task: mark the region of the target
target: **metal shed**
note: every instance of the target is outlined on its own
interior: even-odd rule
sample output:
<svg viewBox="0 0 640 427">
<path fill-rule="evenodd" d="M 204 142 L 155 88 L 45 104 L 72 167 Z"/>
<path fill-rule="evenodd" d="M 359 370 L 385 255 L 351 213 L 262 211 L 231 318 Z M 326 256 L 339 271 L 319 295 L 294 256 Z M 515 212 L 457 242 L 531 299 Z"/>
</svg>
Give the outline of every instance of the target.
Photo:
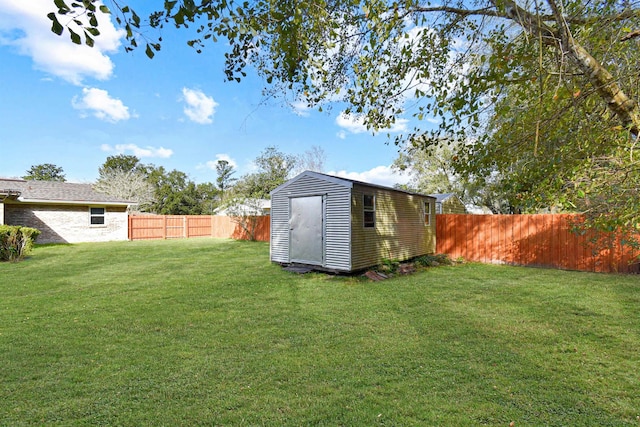
<svg viewBox="0 0 640 427">
<path fill-rule="evenodd" d="M 435 252 L 435 198 L 429 196 L 309 171 L 305 171 L 271 191 L 271 222 L 270 253 L 271 261 L 285 265 L 298 264 L 311 266 L 316 269 L 340 272 L 351 272 L 361 270 L 381 263 L 385 260 L 404 260 Z"/>
</svg>

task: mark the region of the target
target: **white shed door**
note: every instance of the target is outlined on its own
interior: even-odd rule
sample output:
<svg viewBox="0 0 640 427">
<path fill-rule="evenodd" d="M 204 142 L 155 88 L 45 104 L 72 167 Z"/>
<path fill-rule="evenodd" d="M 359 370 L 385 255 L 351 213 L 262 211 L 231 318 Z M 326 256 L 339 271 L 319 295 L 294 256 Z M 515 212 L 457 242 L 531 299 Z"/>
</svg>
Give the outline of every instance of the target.
<svg viewBox="0 0 640 427">
<path fill-rule="evenodd" d="M 290 199 L 290 217 L 289 221 L 290 231 L 290 261 L 295 262 L 314 265 L 322 265 L 323 261 L 323 196 L 310 196 L 308 197 L 299 197 Z"/>
</svg>

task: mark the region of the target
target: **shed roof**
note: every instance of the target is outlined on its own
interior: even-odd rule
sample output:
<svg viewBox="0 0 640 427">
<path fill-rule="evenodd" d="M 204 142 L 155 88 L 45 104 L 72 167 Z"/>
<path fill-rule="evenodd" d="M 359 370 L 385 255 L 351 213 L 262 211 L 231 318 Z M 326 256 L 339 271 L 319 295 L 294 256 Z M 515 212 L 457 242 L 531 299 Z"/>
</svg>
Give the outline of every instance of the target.
<svg viewBox="0 0 640 427">
<path fill-rule="evenodd" d="M 72 204 L 93 203 L 116 205 L 128 205 L 136 202 L 124 200 L 104 194 L 98 192 L 93 189 L 91 184 L 84 184 L 53 181 L 45 181 L 14 179 L 0 178 L 0 196 L 23 202 L 56 203 Z"/>
<path fill-rule="evenodd" d="M 312 177 L 337 184 L 348 188 L 352 188 L 354 184 L 377 188 L 395 192 L 426 197 L 433 197 L 433 195 L 428 195 L 399 189 L 355 180 L 326 174 L 313 171 L 304 171 L 295 177 L 284 183 L 279 186 L 270 193 L 273 193 L 284 189 L 293 183 L 304 177 Z"/>
</svg>

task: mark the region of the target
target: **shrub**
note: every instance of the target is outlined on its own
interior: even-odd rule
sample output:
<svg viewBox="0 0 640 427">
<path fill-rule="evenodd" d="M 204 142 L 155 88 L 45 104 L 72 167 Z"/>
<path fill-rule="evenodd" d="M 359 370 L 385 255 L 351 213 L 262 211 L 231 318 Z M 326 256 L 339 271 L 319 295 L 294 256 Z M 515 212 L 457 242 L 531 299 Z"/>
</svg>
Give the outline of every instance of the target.
<svg viewBox="0 0 640 427">
<path fill-rule="evenodd" d="M 433 255 L 426 255 L 416 258 L 415 261 L 416 265 L 426 267 L 434 267 L 442 265 L 452 265 L 453 263 L 447 254 L 435 254 Z"/>
<path fill-rule="evenodd" d="M 36 238 L 40 235 L 40 231 L 33 228 L 18 226 L 0 225 L 0 261 L 19 261 L 29 254 Z"/>
<path fill-rule="evenodd" d="M 398 269 L 400 262 L 396 260 L 387 259 L 385 258 L 382 262 L 376 269 L 380 272 L 387 273 L 391 273 L 389 274 L 395 273 Z"/>
</svg>

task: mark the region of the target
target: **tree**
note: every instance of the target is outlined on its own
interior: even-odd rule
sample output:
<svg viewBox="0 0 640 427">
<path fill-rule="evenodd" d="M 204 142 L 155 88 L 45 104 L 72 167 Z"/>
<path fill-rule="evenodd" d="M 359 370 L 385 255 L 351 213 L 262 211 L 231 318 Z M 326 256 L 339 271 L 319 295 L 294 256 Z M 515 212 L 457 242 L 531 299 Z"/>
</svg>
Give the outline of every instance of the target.
<svg viewBox="0 0 640 427">
<path fill-rule="evenodd" d="M 238 199 L 239 194 L 241 198 L 262 199 L 269 198 L 271 191 L 288 180 L 292 171 L 295 167 L 298 159 L 294 155 L 286 154 L 278 150 L 276 147 L 270 146 L 263 150 L 260 154 L 254 161 L 257 171 L 243 176 L 235 185 L 235 199 Z"/>
<path fill-rule="evenodd" d="M 326 154 L 323 148 L 314 144 L 310 149 L 306 150 L 303 154 L 299 155 L 297 161 L 296 160 L 297 165 L 295 169 L 297 174 L 307 170 L 322 173 L 324 172 L 326 159 Z"/>
<path fill-rule="evenodd" d="M 505 180 L 501 183 L 504 194 L 524 212 L 536 212 L 542 209 L 585 213 L 590 224 L 602 229 L 626 228 L 638 224 L 640 208 L 638 193 L 640 186 L 640 164 L 633 144 L 635 140 L 628 130 L 612 122 L 604 106 L 580 90 L 580 81 L 586 77 L 582 75 L 561 75 L 561 69 L 555 74 L 538 71 L 538 59 L 532 57 L 529 62 L 523 62 L 523 69 L 528 68 L 531 75 L 537 74 L 539 78 L 533 85 L 511 86 L 504 89 L 505 95 L 496 104 L 489 125 L 492 131 L 485 140 L 470 144 L 460 163 L 467 172 L 488 175 L 497 170 Z M 627 88 L 637 84 L 636 58 L 627 49 L 627 45 L 609 47 L 616 52 L 621 79 Z M 601 42 L 597 37 L 591 37 L 592 45 Z"/>
<path fill-rule="evenodd" d="M 106 160 L 103 164 L 99 169 L 99 175 L 102 176 L 110 172 L 117 171 L 125 172 L 138 171 L 142 171 L 145 167 L 140 163 L 140 159 L 134 155 L 128 155 L 120 154 L 113 156 L 108 156 Z"/>
<path fill-rule="evenodd" d="M 148 168 L 148 179 L 155 188 L 155 198 L 149 210 L 158 214 L 171 215 L 197 215 L 203 213 L 203 207 L 198 193 L 196 184 L 187 178 L 189 177 L 183 172 L 175 170 L 167 172 L 163 166 L 157 167 L 150 165 Z"/>
<path fill-rule="evenodd" d="M 403 189 L 427 194 L 446 193 L 454 193 L 467 205 L 472 205 L 489 209 L 493 213 L 514 213 L 518 208 L 511 205 L 501 186 L 502 178 L 498 173 L 493 173 L 486 176 L 465 175 L 456 166 L 462 144 L 454 141 L 448 141 L 437 145 L 433 145 L 423 148 L 418 145 L 406 145 L 392 164 L 392 168 L 409 175 L 410 179 L 409 184 L 398 186 Z"/>
<path fill-rule="evenodd" d="M 96 191 L 116 197 L 122 200 L 135 201 L 136 205 L 132 206 L 132 210 L 145 211 L 149 209 L 155 199 L 155 190 L 153 185 L 149 181 L 145 166 L 140 163 L 140 159 L 132 155 L 119 155 L 115 156 L 109 156 L 99 169 L 99 177 L 93 187 Z"/>
<path fill-rule="evenodd" d="M 225 192 L 237 179 L 232 177 L 235 172 L 234 168 L 228 161 L 224 160 L 219 160 L 216 164 L 216 168 L 217 176 L 216 181 L 217 187 L 220 192 L 220 197 L 223 201 Z"/>
<path fill-rule="evenodd" d="M 196 37 L 187 43 L 201 53 L 206 43 L 215 42 L 221 37 L 228 39 L 230 52 L 226 57 L 226 74 L 229 79 L 241 80 L 248 65 L 255 65 L 268 82 L 283 82 L 313 104 L 336 94 L 331 89 L 346 88 L 345 95 L 355 113 L 364 113 L 370 126 L 383 129 L 404 109 L 395 107 L 408 90 L 419 97 L 425 95 L 423 83 L 444 83 L 436 87 L 435 102 L 429 101 L 420 111 L 432 112 L 444 118 L 450 112 L 454 121 L 461 120 L 461 113 L 469 113 L 474 120 L 480 97 L 500 89 L 497 85 L 512 84 L 520 75 L 518 69 L 521 60 L 512 49 L 514 40 L 525 38 L 538 45 L 538 49 L 524 53 L 525 57 L 541 55 L 568 73 L 575 71 L 585 76 L 585 89 L 592 89 L 624 126 L 636 135 L 640 126 L 640 113 L 637 103 L 627 89 L 620 86 L 615 75 L 605 68 L 606 53 L 590 43 L 594 30 L 606 35 L 609 44 L 632 41 L 631 29 L 637 26 L 640 12 L 637 3 L 627 1 L 599 0 L 587 2 L 572 0 L 559 3 L 555 0 L 478 0 L 473 2 L 443 1 L 436 5 L 414 1 L 346 0 L 331 2 L 324 0 L 307 0 L 296 4 L 259 0 L 249 3 L 168 1 L 144 23 L 133 9 L 119 1 L 112 0 L 118 22 L 124 26 L 132 49 L 138 45 L 136 30 L 147 24 L 158 30 L 169 24 L 185 29 L 196 27 Z M 97 0 L 67 4 L 64 0 L 55 0 L 59 15 L 86 16 L 90 19 L 81 26 L 87 45 L 93 45 L 92 36 L 98 35 Z M 462 57 L 474 60 L 468 74 L 470 80 L 458 90 L 450 90 Z M 61 34 L 65 31 L 55 13 L 49 13 L 54 33 Z M 151 58 L 160 48 L 160 41 L 147 42 L 146 51 Z M 67 25 L 73 43 L 82 43 L 81 37 Z M 100 11 L 110 12 L 106 6 L 100 4 Z M 461 50 L 455 41 L 465 41 Z"/>
<path fill-rule="evenodd" d="M 141 211 L 143 212 L 149 210 L 155 199 L 155 189 L 146 176 L 142 171 L 113 169 L 101 171 L 99 178 L 93 186 L 94 190 L 123 200 L 135 202 L 135 206 L 131 206 L 131 210 Z"/>
<path fill-rule="evenodd" d="M 380 0 L 302 0 L 295 3 L 266 0 L 238 3 L 232 1 L 217 2 L 167 1 L 145 22 L 132 9 L 115 0 L 111 2 L 118 21 L 126 28 L 131 50 L 141 41 L 137 33 L 145 24 L 160 30 L 167 25 L 196 31 L 188 43 L 200 53 L 206 44 L 225 38 L 228 46 L 225 71 L 228 79 L 240 81 L 252 67 L 268 82 L 268 93 L 293 92 L 293 98 L 321 108 L 326 102 L 343 101 L 348 106 L 345 113 L 360 116 L 371 130 L 384 130 L 409 113 L 419 120 L 436 118 L 440 124 L 432 130 L 420 123 L 396 142 L 411 141 L 416 135 L 427 145 L 439 143 L 443 137 L 464 141 L 473 139 L 483 144 L 492 137 L 493 129 L 484 127 L 507 104 L 515 105 L 529 91 L 532 115 L 549 106 L 549 114 L 521 123 L 533 137 L 533 155 L 542 142 L 541 123 L 562 122 L 562 109 L 574 111 L 582 105 L 592 105 L 584 125 L 603 124 L 617 136 L 605 138 L 602 144 L 615 144 L 619 152 L 614 161 L 607 161 L 605 169 L 622 167 L 615 176 L 623 176 L 630 162 L 621 160 L 623 154 L 632 160 L 638 157 L 640 117 L 638 102 L 637 71 L 623 65 L 637 62 L 637 41 L 640 25 L 640 7 L 637 2 L 613 0 L 563 0 L 490 0 L 429 2 Z M 84 31 L 85 43 L 92 45 L 98 22 L 95 18 L 97 0 L 68 4 L 62 0 L 54 0 L 59 13 L 76 17 L 86 14 L 90 20 L 80 29 L 70 33 L 73 43 L 83 42 L 77 31 Z M 536 165 L 550 171 L 556 163 L 556 157 L 539 156 Z M 580 140 L 556 138 L 553 143 L 580 151 Z M 146 40 L 146 54 L 151 57 L 160 49 L 160 41 Z M 601 198 L 617 197 L 605 185 L 592 189 Z M 65 28 L 52 13 L 53 31 L 61 35 Z M 601 143 L 589 136 L 590 147 L 583 148 L 586 157 Z M 477 167 L 474 156 L 463 156 L 470 171 Z M 640 222 L 637 213 L 624 212 L 633 224 Z M 557 103 L 547 103 L 545 96 L 559 96 Z M 580 169 L 588 166 L 583 162 L 574 163 Z M 609 211 L 608 216 L 618 216 L 618 211 Z"/>
<path fill-rule="evenodd" d="M 221 192 L 213 183 L 208 182 L 204 183 L 200 183 L 196 185 L 196 193 L 198 198 L 200 202 L 201 208 L 200 210 L 202 214 L 206 214 L 213 215 L 215 208 L 220 204 L 221 200 Z"/>
<path fill-rule="evenodd" d="M 44 164 L 34 165 L 30 167 L 30 169 L 26 171 L 26 175 L 22 178 L 27 180 L 50 181 L 66 182 L 65 174 L 63 172 L 63 168 L 49 163 Z"/>
</svg>

